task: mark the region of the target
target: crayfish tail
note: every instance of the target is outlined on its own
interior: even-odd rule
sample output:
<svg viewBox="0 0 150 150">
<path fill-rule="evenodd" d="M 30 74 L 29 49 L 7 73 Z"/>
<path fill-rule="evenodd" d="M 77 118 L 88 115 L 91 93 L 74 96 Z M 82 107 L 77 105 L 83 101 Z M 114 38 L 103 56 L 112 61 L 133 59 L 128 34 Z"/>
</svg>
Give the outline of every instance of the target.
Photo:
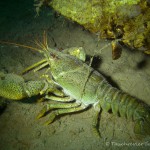
<svg viewBox="0 0 150 150">
<path fill-rule="evenodd" d="M 150 125 L 148 123 L 141 120 L 142 121 L 137 121 L 134 127 L 134 133 L 138 135 L 149 136 L 150 136 Z"/>
<path fill-rule="evenodd" d="M 145 105 L 140 105 L 139 111 L 138 109 L 136 113 L 136 114 L 135 118 L 136 117 L 134 129 L 135 134 L 145 136 L 150 136 L 150 110 L 149 106 Z"/>
</svg>

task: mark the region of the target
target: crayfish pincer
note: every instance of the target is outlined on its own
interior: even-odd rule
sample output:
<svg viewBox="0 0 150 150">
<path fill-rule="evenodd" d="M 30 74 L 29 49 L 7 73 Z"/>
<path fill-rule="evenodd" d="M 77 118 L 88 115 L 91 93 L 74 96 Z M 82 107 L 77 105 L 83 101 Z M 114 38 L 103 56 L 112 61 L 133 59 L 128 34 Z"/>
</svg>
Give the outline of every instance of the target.
<svg viewBox="0 0 150 150">
<path fill-rule="evenodd" d="M 9 99 L 16 100 L 20 100 L 24 98 L 28 98 L 32 96 L 38 95 L 44 88 L 46 83 L 43 81 L 30 81 L 26 82 L 22 76 L 12 73 L 8 73 L 6 74 L 2 72 L 0 72 L 0 96 Z"/>
</svg>

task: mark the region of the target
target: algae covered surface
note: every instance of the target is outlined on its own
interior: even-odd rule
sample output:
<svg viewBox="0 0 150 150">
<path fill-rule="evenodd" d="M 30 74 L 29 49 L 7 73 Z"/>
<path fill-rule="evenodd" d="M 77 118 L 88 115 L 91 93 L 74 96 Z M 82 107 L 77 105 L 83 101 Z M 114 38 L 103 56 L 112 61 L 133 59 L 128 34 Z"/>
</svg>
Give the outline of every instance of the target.
<svg viewBox="0 0 150 150">
<path fill-rule="evenodd" d="M 150 53 L 149 48 L 150 50 L 150 40 L 149 42 L 150 36 L 150 1 L 148 0 L 34 0 L 38 3 L 37 4 L 36 6 L 38 13 L 42 5 L 46 4 L 51 7 L 53 7 L 55 10 L 69 19 L 78 23 L 83 26 L 88 30 L 98 35 L 102 38 L 115 39 L 119 39 L 128 47 L 142 51 L 148 54 Z"/>
<path fill-rule="evenodd" d="M 1 11 L 2 9 L 0 24 L 0 40 L 14 42 L 29 45 L 33 47 L 37 47 L 34 43 L 34 38 L 42 41 L 44 29 L 47 33 L 48 43 L 49 47 L 59 49 L 59 50 L 71 47 L 83 47 L 86 51 L 87 55 L 91 56 L 95 56 L 92 66 L 103 74 L 112 85 L 115 86 L 133 96 L 137 97 L 150 105 L 150 99 L 149 101 L 150 94 L 149 90 L 150 86 L 150 58 L 146 55 L 137 51 L 134 52 L 124 48 L 121 59 L 116 60 L 112 60 L 111 47 L 108 40 L 100 40 L 98 36 L 85 30 L 80 26 L 73 22 L 68 20 L 57 13 L 51 8 L 44 7 L 41 12 L 39 17 L 35 17 L 36 13 L 35 13 L 32 0 L 22 0 L 10 1 L 6 0 L 0 2 Z M 106 112 L 102 112 L 99 129 L 102 135 L 101 139 L 97 138 L 92 131 L 92 121 L 94 114 L 94 110 L 90 110 L 80 113 L 62 116 L 49 126 L 43 126 L 44 122 L 48 119 L 48 115 L 38 120 L 35 119 L 38 113 L 47 102 L 38 103 L 34 97 L 29 99 L 25 99 L 19 102 L 7 100 L 7 106 L 0 116 L 0 149 L 5 150 L 86 150 L 121 149 L 149 149 L 150 145 L 150 141 L 149 137 L 145 138 L 135 136 L 133 132 L 134 123 L 130 120 L 116 116 L 111 113 Z M 42 55 L 34 51 L 16 46 L 0 44 L 0 71 L 7 73 L 15 73 L 19 74 L 23 69 L 42 59 Z M 39 75 L 32 72 L 25 75 L 24 78 L 28 80 L 38 79 Z M 0 101 L 5 99 L 0 97 Z M 11 5 L 8 4 L 11 1 Z"/>
</svg>

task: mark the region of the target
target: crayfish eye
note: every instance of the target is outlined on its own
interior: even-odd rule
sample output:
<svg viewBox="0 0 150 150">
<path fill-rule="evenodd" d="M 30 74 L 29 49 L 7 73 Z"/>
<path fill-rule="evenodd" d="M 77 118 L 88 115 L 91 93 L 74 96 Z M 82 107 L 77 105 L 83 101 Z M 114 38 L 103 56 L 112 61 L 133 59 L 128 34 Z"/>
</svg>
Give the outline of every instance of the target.
<svg viewBox="0 0 150 150">
<path fill-rule="evenodd" d="M 58 59 L 57 55 L 53 54 L 51 54 L 51 57 L 54 59 Z"/>
<path fill-rule="evenodd" d="M 51 55 L 54 59 L 56 56 L 57 55 L 51 54 Z"/>
</svg>

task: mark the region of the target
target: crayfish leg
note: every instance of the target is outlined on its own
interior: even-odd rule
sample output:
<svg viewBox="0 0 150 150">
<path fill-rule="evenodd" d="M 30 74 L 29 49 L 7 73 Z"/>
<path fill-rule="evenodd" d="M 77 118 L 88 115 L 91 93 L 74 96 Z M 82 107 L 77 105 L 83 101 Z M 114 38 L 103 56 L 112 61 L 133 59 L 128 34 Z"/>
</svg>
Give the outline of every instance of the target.
<svg viewBox="0 0 150 150">
<path fill-rule="evenodd" d="M 83 105 L 80 105 L 80 106 L 70 108 L 66 108 L 65 110 L 65 108 L 56 110 L 51 113 L 49 119 L 45 124 L 46 125 L 51 124 L 54 120 L 56 117 L 61 115 L 70 113 L 77 112 L 84 110 L 88 108 L 88 104 L 87 106 Z"/>
<path fill-rule="evenodd" d="M 36 119 L 40 119 L 41 117 L 45 116 L 45 115 L 48 110 L 47 106 L 44 106 L 43 108 L 37 116 Z"/>
<path fill-rule="evenodd" d="M 95 105 L 94 104 L 95 112 L 96 110 L 95 116 L 94 116 L 92 125 L 94 134 L 99 138 L 101 138 L 101 134 L 98 128 L 99 128 L 99 122 L 100 124 L 99 120 L 100 122 L 100 116 L 102 111 L 100 103 L 99 103 Z"/>
<path fill-rule="evenodd" d="M 80 103 L 55 103 L 53 104 L 48 104 L 45 106 L 44 107 L 37 116 L 36 118 L 38 119 L 44 116 L 45 116 L 45 114 L 54 109 L 59 109 L 63 108 L 63 109 L 76 107 L 80 106 Z"/>
<path fill-rule="evenodd" d="M 74 100 L 74 99 L 71 98 L 66 96 L 67 97 L 60 97 L 53 95 L 47 95 L 46 94 L 45 99 L 49 99 L 54 101 L 63 102 L 70 102 Z"/>
</svg>

